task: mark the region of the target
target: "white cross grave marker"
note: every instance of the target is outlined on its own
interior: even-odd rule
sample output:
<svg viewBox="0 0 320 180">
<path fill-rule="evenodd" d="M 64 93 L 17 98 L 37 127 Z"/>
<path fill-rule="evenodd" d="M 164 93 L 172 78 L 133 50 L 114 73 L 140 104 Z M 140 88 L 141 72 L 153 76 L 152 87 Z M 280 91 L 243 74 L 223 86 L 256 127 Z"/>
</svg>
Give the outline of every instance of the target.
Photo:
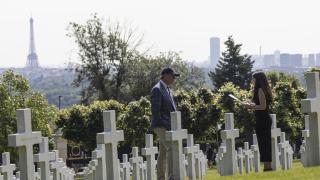
<svg viewBox="0 0 320 180">
<path fill-rule="evenodd" d="M 194 143 L 193 134 L 188 134 L 187 143 L 187 147 L 184 147 L 184 152 L 187 156 L 188 165 L 187 168 L 188 168 L 187 172 L 187 176 L 188 176 L 190 180 L 194 180 L 196 179 L 195 166 L 195 159 L 194 155 L 197 150 L 197 146 L 194 145 Z"/>
<path fill-rule="evenodd" d="M 2 173 L 4 177 L 3 176 L 4 180 L 12 180 L 14 176 L 13 175 L 13 171 L 14 171 L 16 167 L 15 164 L 10 164 L 10 154 L 9 152 L 6 152 L 2 153 L 2 166 L 0 166 L 0 173 Z"/>
<path fill-rule="evenodd" d="M 120 165 L 123 170 L 123 175 L 122 180 L 130 180 L 130 169 L 131 167 L 129 162 L 128 161 L 128 156 L 127 154 L 123 154 L 122 157 L 123 163 L 120 164 Z"/>
<path fill-rule="evenodd" d="M 278 138 L 281 134 L 281 132 L 280 128 L 277 128 L 276 119 L 276 114 L 270 114 L 270 116 L 272 120 L 271 132 L 272 146 L 272 169 L 275 170 L 279 170 L 280 168 L 280 162 L 279 155 L 280 157 L 278 146 Z"/>
<path fill-rule="evenodd" d="M 251 150 L 249 148 L 249 144 L 248 142 L 244 142 L 244 152 L 243 150 L 245 157 L 245 167 L 246 173 L 250 173 L 251 167 L 250 161 L 250 157 L 252 154 Z"/>
<path fill-rule="evenodd" d="M 49 152 L 49 150 L 48 137 L 41 137 L 42 141 L 39 146 L 40 150 L 39 154 L 35 154 L 34 157 L 34 161 L 38 163 L 41 170 L 39 173 L 41 174 L 41 179 L 50 179 L 50 171 L 49 162 L 53 160 L 55 160 L 55 153 L 53 152 Z"/>
<path fill-rule="evenodd" d="M 182 147 L 182 143 L 183 139 L 187 139 L 187 130 L 185 129 L 181 129 L 181 114 L 180 110 L 175 112 L 171 112 L 171 131 L 167 131 L 166 134 L 166 140 L 171 142 L 172 146 L 172 157 L 173 159 L 168 162 L 172 164 L 173 172 L 173 179 L 178 180 L 183 180 L 184 178 L 184 169 L 182 161 L 182 153 L 183 155 Z"/>
<path fill-rule="evenodd" d="M 320 73 L 316 72 L 308 73 L 306 73 L 307 91 L 307 99 L 302 100 L 301 103 L 302 112 L 305 113 L 309 113 L 309 123 L 310 139 L 310 147 L 306 146 L 310 148 L 310 152 L 306 153 L 308 161 L 308 166 L 311 166 L 320 165 L 320 85 L 319 74 Z"/>
<path fill-rule="evenodd" d="M 120 179 L 119 174 L 118 156 L 117 147 L 118 142 L 124 140 L 124 134 L 122 130 L 116 130 L 116 119 L 115 112 L 116 111 L 113 110 L 109 111 L 104 111 L 103 114 L 104 128 L 104 132 L 100 133 L 97 134 L 97 144 L 104 144 L 105 148 L 105 155 L 106 169 L 107 179 L 118 180 Z"/>
<path fill-rule="evenodd" d="M 158 152 L 158 147 L 154 147 L 153 144 L 153 135 L 151 134 L 146 134 L 145 141 L 146 139 L 146 147 L 144 148 L 142 148 L 142 155 L 146 156 L 147 164 L 147 179 L 150 180 L 156 180 L 155 165 L 155 154 L 159 153 Z"/>
<path fill-rule="evenodd" d="M 253 163 L 255 172 L 259 172 L 260 170 L 260 154 L 259 149 L 258 142 L 256 134 L 253 134 L 253 145 L 251 145 L 251 147 L 253 154 L 254 158 L 253 159 Z"/>
<path fill-rule="evenodd" d="M 310 151 L 311 151 L 310 147 L 312 146 L 310 141 L 310 132 L 309 128 L 310 130 L 309 121 L 309 115 L 305 115 L 305 128 L 306 129 L 302 130 L 302 137 L 305 139 L 303 140 L 305 144 L 303 147 L 303 155 L 301 156 L 305 156 L 302 158 L 304 158 L 302 162 L 303 162 L 303 166 L 306 167 L 308 166 L 308 163 L 312 160 L 308 159 L 312 157 L 307 155 L 311 153 Z"/>
<path fill-rule="evenodd" d="M 132 158 L 130 158 L 130 163 L 131 163 L 133 168 L 132 173 L 132 179 L 135 180 L 140 180 L 141 176 L 140 171 L 139 172 L 140 166 L 139 166 L 143 161 L 143 160 L 141 156 L 139 156 L 138 149 L 138 147 L 133 147 L 132 150 Z"/>
<path fill-rule="evenodd" d="M 221 137 L 226 143 L 226 147 L 225 160 L 226 166 L 224 166 L 224 173 L 220 175 L 231 175 L 236 173 L 237 169 L 237 165 L 235 159 L 235 138 L 238 137 L 239 137 L 239 129 L 234 129 L 234 117 L 233 113 L 225 113 L 225 130 L 221 131 Z"/>
<path fill-rule="evenodd" d="M 96 168 L 96 180 L 107 180 L 106 173 L 105 168 L 106 170 L 105 155 L 104 157 L 105 150 L 105 146 L 101 144 L 97 144 L 97 148 L 93 151 L 92 152 L 92 158 L 96 160 L 97 160 L 98 164 Z"/>
<path fill-rule="evenodd" d="M 8 137 L 8 142 L 9 146 L 14 147 L 18 147 L 19 157 L 19 164 L 21 176 L 21 179 L 26 180 L 31 180 L 35 179 L 34 174 L 35 173 L 33 167 L 34 160 L 33 157 L 33 145 L 41 143 L 41 131 L 33 132 L 32 133 L 31 116 L 31 109 L 18 109 L 17 112 L 17 133 L 15 134 L 10 134 Z"/>
</svg>

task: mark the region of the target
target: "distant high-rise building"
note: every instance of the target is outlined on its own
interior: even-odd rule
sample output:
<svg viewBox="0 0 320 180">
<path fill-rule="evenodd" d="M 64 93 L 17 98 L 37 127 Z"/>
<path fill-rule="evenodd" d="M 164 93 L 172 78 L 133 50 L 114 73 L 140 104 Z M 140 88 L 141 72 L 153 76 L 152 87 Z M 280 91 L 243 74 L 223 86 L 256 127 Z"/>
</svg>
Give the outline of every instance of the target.
<svg viewBox="0 0 320 180">
<path fill-rule="evenodd" d="M 272 54 L 267 54 L 269 55 L 264 55 L 263 58 L 263 62 L 264 66 L 270 67 L 271 66 L 275 66 L 275 56 Z"/>
<path fill-rule="evenodd" d="M 316 67 L 320 67 L 320 53 L 317 53 L 316 56 Z"/>
<path fill-rule="evenodd" d="M 290 54 L 286 53 L 282 53 L 281 55 L 280 53 L 280 66 L 283 67 L 290 67 L 291 66 L 290 59 Z"/>
<path fill-rule="evenodd" d="M 218 63 L 218 62 L 220 58 L 220 38 L 216 37 L 212 37 L 211 39 L 210 37 L 210 63 L 213 68 L 215 68 Z"/>
<path fill-rule="evenodd" d="M 290 63 L 292 67 L 302 67 L 302 54 L 292 54 L 290 58 L 291 63 Z"/>
<path fill-rule="evenodd" d="M 281 51 L 277 50 L 275 51 L 274 52 L 275 64 L 276 66 L 280 66 L 280 52 Z"/>
<path fill-rule="evenodd" d="M 35 43 L 34 36 L 34 34 L 33 19 L 31 16 L 30 21 L 30 40 L 29 49 L 29 53 L 27 57 L 26 69 L 27 68 L 37 68 L 39 67 L 38 56 L 36 53 Z"/>
<path fill-rule="evenodd" d="M 315 63 L 316 65 L 315 60 L 315 55 L 313 54 L 309 54 L 308 57 L 308 66 L 311 67 L 315 67 Z"/>
</svg>

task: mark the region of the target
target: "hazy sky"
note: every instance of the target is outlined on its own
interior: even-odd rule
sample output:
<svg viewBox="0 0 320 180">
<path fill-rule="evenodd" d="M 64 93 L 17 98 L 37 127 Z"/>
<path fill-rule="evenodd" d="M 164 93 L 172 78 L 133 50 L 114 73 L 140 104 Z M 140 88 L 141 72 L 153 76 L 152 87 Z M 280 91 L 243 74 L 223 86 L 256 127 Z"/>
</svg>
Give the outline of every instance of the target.
<svg viewBox="0 0 320 180">
<path fill-rule="evenodd" d="M 139 28 L 139 32 L 145 34 L 144 43 L 145 47 L 153 47 L 152 53 L 171 50 L 181 51 L 184 58 L 191 61 L 205 61 L 209 55 L 209 38 L 213 36 L 220 37 L 223 43 L 228 35 L 233 35 L 236 41 L 243 43 L 243 53 L 258 54 L 260 44 L 262 48 L 262 53 L 271 53 L 278 48 L 281 52 L 298 53 L 313 53 L 320 52 L 320 1 L 314 0 L 213 0 L 116 0 L 57 0 L 53 1 L 43 0 L 0 0 L 0 67 L 7 66 L 25 66 L 29 42 L 29 20 L 31 13 L 34 18 L 36 47 L 39 58 L 40 64 L 44 66 L 53 65 L 62 65 L 67 62 L 76 60 L 76 46 L 72 40 L 66 36 L 68 22 L 72 21 L 79 22 L 85 22 L 94 11 L 106 19 L 126 21 Z"/>
</svg>

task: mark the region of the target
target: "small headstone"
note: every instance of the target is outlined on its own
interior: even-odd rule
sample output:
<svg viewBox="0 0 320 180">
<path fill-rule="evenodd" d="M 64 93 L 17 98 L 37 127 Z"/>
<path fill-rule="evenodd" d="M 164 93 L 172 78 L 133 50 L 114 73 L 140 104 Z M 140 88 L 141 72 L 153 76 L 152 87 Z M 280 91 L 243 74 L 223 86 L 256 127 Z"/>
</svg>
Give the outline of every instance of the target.
<svg viewBox="0 0 320 180">
<path fill-rule="evenodd" d="M 172 165 L 173 171 L 173 179 L 178 180 L 183 180 L 184 178 L 184 169 L 182 161 L 182 153 L 183 155 L 182 147 L 182 143 L 183 139 L 187 139 L 187 130 L 185 129 L 181 129 L 181 114 L 180 110 L 175 112 L 171 112 L 171 131 L 167 131 L 166 134 L 166 140 L 171 142 L 172 152 L 172 159 L 169 159 L 169 163 Z"/>
<path fill-rule="evenodd" d="M 41 143 L 41 133 L 40 131 L 34 132 L 32 132 L 31 117 L 31 109 L 18 109 L 17 112 L 17 133 L 8 135 L 8 142 L 9 146 L 18 148 L 19 156 L 19 166 L 21 175 L 21 179 L 32 180 L 30 179 L 35 179 L 34 174 L 35 173 L 33 167 L 34 160 L 33 157 L 33 145 Z"/>
<path fill-rule="evenodd" d="M 2 166 L 0 166 L 0 173 L 2 173 L 4 177 L 3 176 L 4 180 L 12 180 L 14 176 L 13 174 L 13 170 L 14 172 L 16 167 L 15 164 L 10 164 L 10 154 L 9 152 L 5 152 L 3 153 L 2 154 Z"/>
<path fill-rule="evenodd" d="M 119 171 L 118 158 L 117 146 L 119 141 L 123 141 L 124 139 L 124 134 L 122 130 L 116 130 L 116 119 L 115 112 L 116 111 L 113 110 L 109 111 L 104 111 L 103 114 L 104 128 L 104 132 L 100 133 L 97 134 L 97 144 L 103 144 L 105 147 L 105 155 L 106 169 L 107 179 L 118 180 L 120 179 Z"/>
</svg>

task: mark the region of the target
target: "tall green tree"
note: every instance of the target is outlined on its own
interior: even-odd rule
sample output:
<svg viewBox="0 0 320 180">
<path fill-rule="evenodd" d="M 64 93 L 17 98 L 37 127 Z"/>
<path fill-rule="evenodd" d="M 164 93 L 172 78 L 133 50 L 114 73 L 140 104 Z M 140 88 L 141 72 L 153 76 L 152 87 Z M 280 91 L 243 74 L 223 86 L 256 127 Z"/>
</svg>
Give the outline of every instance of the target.
<svg viewBox="0 0 320 180">
<path fill-rule="evenodd" d="M 12 151 L 12 149 L 8 148 L 8 144 L 7 142 L 9 134 L 17 133 L 16 114 L 16 110 L 24 108 L 31 108 L 32 114 L 32 130 L 37 131 L 41 131 L 43 136 L 50 136 L 54 127 L 55 123 L 58 119 L 57 114 L 57 109 L 54 107 L 49 105 L 41 93 L 34 92 L 31 90 L 27 80 L 20 75 L 16 74 L 11 70 L 7 70 L 0 78 L 0 152 L 8 151 L 8 150 Z"/>
<path fill-rule="evenodd" d="M 139 57 L 136 49 L 141 43 L 141 38 L 136 36 L 133 30 L 117 23 L 114 24 L 110 23 L 106 25 L 102 21 L 95 13 L 85 24 L 74 23 L 76 22 L 70 23 L 70 32 L 67 36 L 74 38 L 79 50 L 78 52 L 79 58 L 81 63 L 76 67 L 77 77 L 74 82 L 74 85 L 78 87 L 82 86 L 82 98 L 84 103 L 88 103 L 94 100 L 100 100 L 119 99 L 127 72 L 127 67 L 131 65 L 132 61 Z"/>
<path fill-rule="evenodd" d="M 242 44 L 235 43 L 233 38 L 230 35 L 225 43 L 226 47 L 226 51 L 222 52 L 222 56 L 219 61 L 216 68 L 208 74 L 211 79 L 214 86 L 218 89 L 222 86 L 227 82 L 231 82 L 235 85 L 243 89 L 250 89 L 250 83 L 252 71 L 253 64 L 254 62 L 248 54 L 240 55 Z"/>
</svg>

